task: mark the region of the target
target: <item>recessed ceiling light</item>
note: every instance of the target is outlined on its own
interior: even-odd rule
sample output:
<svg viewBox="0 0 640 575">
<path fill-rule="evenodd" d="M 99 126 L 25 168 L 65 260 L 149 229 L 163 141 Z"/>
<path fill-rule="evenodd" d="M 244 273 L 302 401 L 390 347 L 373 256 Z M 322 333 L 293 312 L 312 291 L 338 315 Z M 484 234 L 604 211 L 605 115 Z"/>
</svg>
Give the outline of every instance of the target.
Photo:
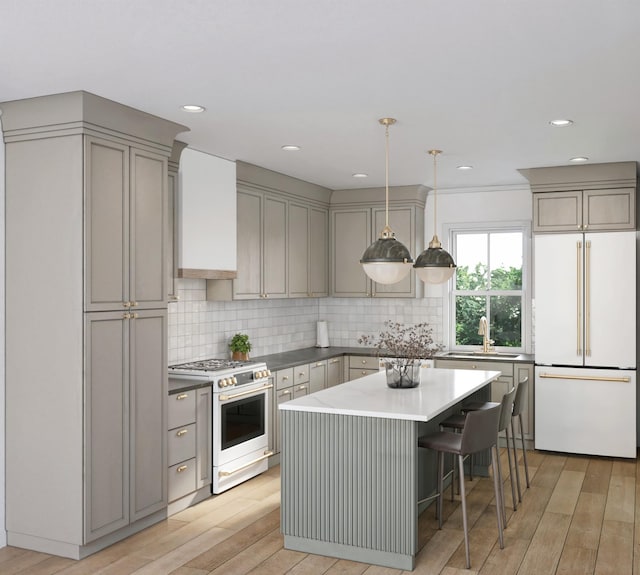
<svg viewBox="0 0 640 575">
<path fill-rule="evenodd" d="M 301 148 L 299 146 L 295 145 L 284 145 L 280 148 L 283 150 L 288 151 L 299 151 Z"/>
<path fill-rule="evenodd" d="M 457 166 L 457 169 L 462 171 L 471 170 L 473 169 L 473 166 L 467 165 L 460 165 L 462 166 Z"/>
<path fill-rule="evenodd" d="M 197 105 L 183 105 L 182 108 L 184 111 L 192 113 L 200 113 L 205 111 L 205 107 Z"/>
<path fill-rule="evenodd" d="M 587 157 L 574 157 L 569 160 L 570 162 L 579 163 L 583 162 L 587 162 L 589 158 Z"/>
<path fill-rule="evenodd" d="M 573 121 L 568 119 L 557 119 L 549 122 L 552 126 L 559 127 L 565 127 L 570 125 L 573 124 Z"/>
<path fill-rule="evenodd" d="M 355 173 L 351 175 L 353 176 L 351 177 L 356 178 L 367 178 L 368 176 L 368 174 L 364 173 Z"/>
</svg>

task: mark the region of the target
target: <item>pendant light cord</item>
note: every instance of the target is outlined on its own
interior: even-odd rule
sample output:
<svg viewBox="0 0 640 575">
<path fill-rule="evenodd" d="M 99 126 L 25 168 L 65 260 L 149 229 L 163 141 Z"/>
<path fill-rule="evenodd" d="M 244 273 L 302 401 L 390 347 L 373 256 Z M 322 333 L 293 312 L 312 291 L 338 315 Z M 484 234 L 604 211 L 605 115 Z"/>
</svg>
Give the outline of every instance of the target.
<svg viewBox="0 0 640 575">
<path fill-rule="evenodd" d="M 433 156 L 434 173 L 433 176 L 433 181 L 434 203 L 433 207 L 434 217 L 434 224 L 433 237 L 429 245 L 430 248 L 441 248 L 441 244 L 438 238 L 437 233 L 437 164 L 436 159 L 438 155 L 443 151 L 434 149 L 427 152 Z"/>
<path fill-rule="evenodd" d="M 385 228 L 389 227 L 388 213 L 389 193 L 389 123 L 385 123 Z"/>
</svg>

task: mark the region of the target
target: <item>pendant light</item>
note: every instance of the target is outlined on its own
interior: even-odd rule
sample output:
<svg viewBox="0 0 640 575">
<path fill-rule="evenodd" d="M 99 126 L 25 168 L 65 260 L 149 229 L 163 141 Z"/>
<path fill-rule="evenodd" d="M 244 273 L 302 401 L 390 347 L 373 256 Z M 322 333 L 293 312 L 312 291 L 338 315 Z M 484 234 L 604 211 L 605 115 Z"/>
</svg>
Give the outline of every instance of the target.
<svg viewBox="0 0 640 575">
<path fill-rule="evenodd" d="M 389 189 L 388 177 L 389 167 L 389 126 L 394 124 L 396 120 L 392 118 L 383 118 L 378 121 L 385 126 L 386 144 L 385 154 L 386 160 L 385 169 L 386 173 L 385 190 L 385 224 L 378 239 L 366 249 L 360 261 L 366 274 L 374 281 L 381 284 L 393 284 L 399 282 L 409 274 L 413 260 L 409 251 L 402 243 L 395 238 L 395 234 L 389 225 L 388 215 Z"/>
<path fill-rule="evenodd" d="M 434 234 L 428 248 L 421 253 L 416 259 L 414 267 L 419 278 L 426 283 L 431 284 L 438 284 L 443 283 L 450 279 L 455 271 L 456 265 L 452 257 L 447 251 L 443 249 L 437 235 L 437 200 L 436 157 L 443 151 L 439 150 L 429 150 L 429 154 L 433 156 L 434 170 L 434 184 L 433 188 L 434 196 L 433 206 L 434 220 Z"/>
</svg>

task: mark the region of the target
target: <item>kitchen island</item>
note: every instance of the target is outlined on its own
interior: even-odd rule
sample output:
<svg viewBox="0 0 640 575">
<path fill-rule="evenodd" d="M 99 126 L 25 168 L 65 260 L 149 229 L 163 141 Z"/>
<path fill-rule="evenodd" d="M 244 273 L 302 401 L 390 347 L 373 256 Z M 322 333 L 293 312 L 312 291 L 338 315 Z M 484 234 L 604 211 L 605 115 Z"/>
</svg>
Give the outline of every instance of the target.
<svg viewBox="0 0 640 575">
<path fill-rule="evenodd" d="M 417 550 L 419 501 L 435 491 L 435 455 L 417 447 L 417 437 L 438 429 L 438 423 L 459 407 L 465 398 L 488 399 L 490 382 L 500 376 L 500 371 L 425 369 L 422 374 L 421 385 L 412 389 L 391 389 L 386 384 L 386 374 L 381 372 L 281 404 L 282 418 L 282 448 L 281 457 L 282 499 L 281 524 L 285 548 L 401 569 L 413 569 Z"/>
</svg>

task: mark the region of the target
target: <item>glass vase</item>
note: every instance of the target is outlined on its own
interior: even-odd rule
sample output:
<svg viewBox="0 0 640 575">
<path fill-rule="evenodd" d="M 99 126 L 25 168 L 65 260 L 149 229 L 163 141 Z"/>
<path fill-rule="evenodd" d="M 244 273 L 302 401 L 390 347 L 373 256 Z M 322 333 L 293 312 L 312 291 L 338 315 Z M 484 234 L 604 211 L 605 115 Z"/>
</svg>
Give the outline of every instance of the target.
<svg viewBox="0 0 640 575">
<path fill-rule="evenodd" d="M 421 364 L 420 360 L 404 360 L 406 361 L 385 362 L 387 386 L 391 388 L 412 388 L 416 387 L 420 384 Z"/>
</svg>

